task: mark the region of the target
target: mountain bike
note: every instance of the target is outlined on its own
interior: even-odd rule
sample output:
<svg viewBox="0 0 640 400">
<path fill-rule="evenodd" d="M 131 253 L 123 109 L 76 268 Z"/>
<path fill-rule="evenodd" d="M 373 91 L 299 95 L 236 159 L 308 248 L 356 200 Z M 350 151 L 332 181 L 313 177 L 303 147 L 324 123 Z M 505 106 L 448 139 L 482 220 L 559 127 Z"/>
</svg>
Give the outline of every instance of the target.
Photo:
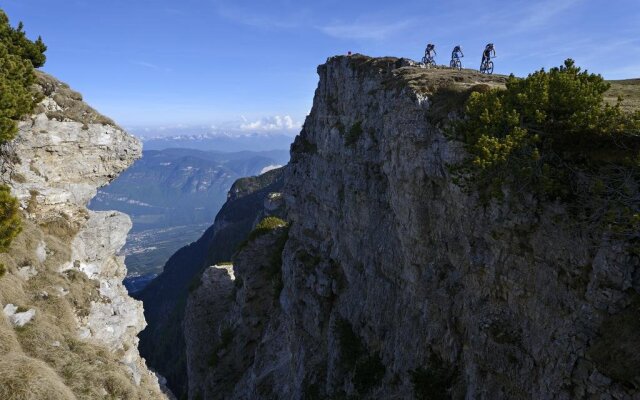
<svg viewBox="0 0 640 400">
<path fill-rule="evenodd" d="M 450 68 L 459 70 L 459 72 L 462 68 L 461 60 L 460 59 L 456 57 L 457 58 L 452 58 L 452 60 L 450 62 Z"/>
<path fill-rule="evenodd" d="M 483 61 L 480 67 L 480 72 L 486 74 L 492 74 L 494 69 L 494 65 L 490 58 L 487 60 Z"/>
<path fill-rule="evenodd" d="M 422 60 L 422 63 L 423 67 L 428 68 L 428 69 L 436 66 L 436 64 L 434 58 L 430 56 L 424 56 Z"/>
</svg>

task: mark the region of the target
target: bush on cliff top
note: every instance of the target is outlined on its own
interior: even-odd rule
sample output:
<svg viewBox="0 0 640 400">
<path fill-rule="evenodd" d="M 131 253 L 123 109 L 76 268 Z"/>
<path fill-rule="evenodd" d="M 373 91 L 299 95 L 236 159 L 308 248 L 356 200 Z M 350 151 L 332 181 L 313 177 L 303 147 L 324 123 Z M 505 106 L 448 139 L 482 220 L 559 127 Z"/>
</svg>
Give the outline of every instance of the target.
<svg viewBox="0 0 640 400">
<path fill-rule="evenodd" d="M 270 216 L 261 220 L 256 226 L 249 234 L 245 240 L 238 245 L 237 252 L 243 249 L 251 242 L 257 238 L 270 232 L 275 229 L 280 228 L 288 226 L 287 225 L 286 221 L 274 216 Z"/>
<path fill-rule="evenodd" d="M 611 87 L 601 76 L 588 73 L 575 66 L 573 60 L 566 60 L 564 66 L 546 71 L 540 70 L 521 80 L 510 75 L 505 90 L 496 89 L 481 93 L 472 93 L 466 105 L 466 118 L 461 126 L 473 157 L 473 165 L 484 174 L 516 174 L 530 182 L 544 185 L 544 168 L 562 169 L 564 163 L 598 166 L 608 162 L 624 166 L 637 166 L 640 147 L 640 112 L 629 114 L 623 112 L 619 103 L 613 106 L 604 102 L 604 93 Z"/>
<path fill-rule="evenodd" d="M 0 145 L 13 139 L 17 133 L 17 121 L 24 116 L 32 112 L 38 100 L 37 95 L 31 89 L 36 80 L 34 68 L 42 66 L 46 59 L 44 55 L 46 48 L 40 37 L 33 43 L 26 36 L 21 22 L 17 28 L 12 28 L 5 13 L 0 9 Z M 10 189 L 5 185 L 0 185 L 0 252 L 6 251 L 14 237 L 20 232 L 20 217 L 17 200 L 10 195 Z"/>
<path fill-rule="evenodd" d="M 259 222 L 249 235 L 248 241 L 251 241 L 258 237 L 263 235 L 273 230 L 281 227 L 285 227 L 287 224 L 285 221 L 277 217 L 270 216 L 263 219 Z"/>
<path fill-rule="evenodd" d="M 37 79 L 33 68 L 43 66 L 46 59 L 44 54 L 46 47 L 40 37 L 33 43 L 26 36 L 21 22 L 16 29 L 11 27 L 5 13 L 0 9 L 0 120 L 0 143 L 8 141 L 14 138 L 17 131 L 16 122 L 23 116 L 32 112 L 38 100 L 36 94 L 30 89 Z"/>
<path fill-rule="evenodd" d="M 601 76 L 582 71 L 569 58 L 561 67 L 537 71 L 522 79 L 510 76 L 504 88 L 472 93 L 465 106 L 465 118 L 457 127 L 468 147 L 471 157 L 464 169 L 469 173 L 469 182 L 487 197 L 500 198 L 505 187 L 510 188 L 512 193 L 533 193 L 544 199 L 556 199 L 581 206 L 582 210 L 602 210 L 600 217 L 628 232 L 640 217 L 640 112 L 626 113 L 621 107 L 621 98 L 614 106 L 605 102 L 604 95 L 610 86 Z"/>
</svg>

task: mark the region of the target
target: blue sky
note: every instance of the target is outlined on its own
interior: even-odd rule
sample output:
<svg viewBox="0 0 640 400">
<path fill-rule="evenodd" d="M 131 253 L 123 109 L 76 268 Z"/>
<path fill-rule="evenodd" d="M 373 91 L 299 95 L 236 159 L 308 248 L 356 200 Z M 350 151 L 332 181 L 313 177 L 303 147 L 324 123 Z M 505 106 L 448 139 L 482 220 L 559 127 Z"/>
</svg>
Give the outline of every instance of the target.
<svg viewBox="0 0 640 400">
<path fill-rule="evenodd" d="M 420 59 L 427 42 L 435 42 L 439 63 L 447 63 L 451 48 L 460 43 L 465 53 L 464 64 L 477 69 L 484 44 L 494 42 L 497 50 L 496 72 L 524 75 L 536 69 L 559 65 L 567 56 L 576 59 L 579 65 L 612 79 L 640 77 L 640 0 L 531 0 L 367 1 L 327 0 L 323 1 L 283 0 L 264 1 L 230 0 L 0 0 L 0 7 L 6 11 L 13 25 L 22 20 L 30 37 L 41 34 L 49 48 L 44 70 L 67 82 L 98 110 L 128 127 L 192 125 L 204 124 L 221 129 L 245 131 L 286 131 L 294 133 L 309 111 L 317 81 L 316 67 L 329 56 L 353 51 L 375 56 L 390 55 Z"/>
</svg>

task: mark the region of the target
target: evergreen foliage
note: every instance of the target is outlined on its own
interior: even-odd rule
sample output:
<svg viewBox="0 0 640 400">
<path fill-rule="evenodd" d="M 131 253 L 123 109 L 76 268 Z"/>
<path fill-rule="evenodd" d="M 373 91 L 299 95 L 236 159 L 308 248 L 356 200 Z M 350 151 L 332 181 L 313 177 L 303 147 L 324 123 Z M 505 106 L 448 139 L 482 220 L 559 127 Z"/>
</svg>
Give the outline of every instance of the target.
<svg viewBox="0 0 640 400">
<path fill-rule="evenodd" d="M 260 221 L 249 235 L 248 237 L 248 241 L 251 241 L 258 237 L 270 232 L 275 229 L 287 226 L 287 222 L 277 217 L 272 216 L 264 218 Z"/>
<path fill-rule="evenodd" d="M 34 42 L 27 39 L 21 23 L 16 28 L 12 28 L 5 13 L 0 9 L 0 143 L 8 141 L 14 138 L 17 131 L 16 122 L 23 116 L 32 112 L 38 99 L 31 89 L 36 79 L 34 68 L 42 66 L 47 58 L 43 55 L 46 48 L 40 37 Z"/>
<path fill-rule="evenodd" d="M 523 79 L 510 76 L 504 88 L 472 93 L 465 106 L 465 119 L 455 127 L 467 144 L 471 157 L 463 168 L 474 188 L 480 189 L 485 198 L 501 198 L 506 187 L 513 193 L 531 193 L 543 200 L 560 200 L 586 212 L 588 219 L 602 221 L 629 235 L 640 219 L 640 112 L 626 113 L 621 107 L 621 98 L 614 106 L 605 102 L 604 95 L 610 86 L 601 76 L 582 71 L 568 58 L 563 66 L 535 72 Z"/>
<path fill-rule="evenodd" d="M 562 171 L 563 162 L 591 166 L 599 166 L 606 162 L 626 166 L 637 166 L 640 147 L 640 111 L 630 115 L 623 112 L 618 104 L 612 106 L 604 102 L 604 93 L 611 87 L 601 76 L 582 72 L 569 58 L 562 67 L 552 69 L 548 72 L 540 70 L 521 80 L 510 75 L 506 90 L 492 90 L 482 93 L 476 92 L 470 96 L 465 109 L 467 119 L 460 125 L 473 156 L 473 165 L 486 175 L 502 172 L 498 183 L 502 183 L 509 175 L 538 184 L 550 194 L 565 194 L 562 185 L 568 171 Z"/>
<path fill-rule="evenodd" d="M 11 27 L 8 18 L 4 12 L 0 9 L 0 145 L 13 139 L 17 133 L 17 121 L 24 116 L 32 112 L 38 100 L 38 96 L 31 90 L 36 78 L 34 69 L 43 65 L 46 60 L 44 53 L 47 49 L 40 37 L 34 42 L 27 38 L 21 22 L 16 28 Z M 12 240 L 21 230 L 19 209 L 17 200 L 11 196 L 8 186 L 0 184 L 0 251 L 6 252 Z"/>
<path fill-rule="evenodd" d="M 11 195 L 9 187 L 5 185 L 0 185 L 0 252 L 6 252 L 8 249 L 12 241 L 21 231 L 21 223 L 20 214 L 18 206 L 18 201 L 13 197 Z"/>
<path fill-rule="evenodd" d="M 8 16 L 0 9 L 0 40 L 7 48 L 10 54 L 14 54 L 22 59 L 30 61 L 33 67 L 37 68 L 41 67 L 45 64 L 46 60 L 45 54 L 47 47 L 40 36 L 34 42 L 28 39 L 22 22 L 15 28 L 10 27 Z"/>
</svg>

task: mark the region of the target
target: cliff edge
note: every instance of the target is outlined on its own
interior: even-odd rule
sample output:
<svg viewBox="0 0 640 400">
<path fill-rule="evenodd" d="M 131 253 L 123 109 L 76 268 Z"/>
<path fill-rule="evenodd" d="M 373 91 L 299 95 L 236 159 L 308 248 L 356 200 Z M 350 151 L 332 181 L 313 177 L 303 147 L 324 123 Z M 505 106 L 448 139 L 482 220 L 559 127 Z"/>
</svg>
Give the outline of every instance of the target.
<svg viewBox="0 0 640 400">
<path fill-rule="evenodd" d="M 604 232 L 578 225 L 560 202 L 539 203 L 535 197 L 521 196 L 487 203 L 461 188 L 449 168 L 467 157 L 464 145 L 447 133 L 450 122 L 456 119 L 471 92 L 503 85 L 506 78 L 472 72 L 417 68 L 408 59 L 355 57 L 334 57 L 318 68 L 319 79 L 312 110 L 293 146 L 283 189 L 290 227 L 277 261 L 279 273 L 259 273 L 273 265 L 274 236 L 255 239 L 234 259 L 233 274 L 216 268 L 203 277 L 203 286 L 189 299 L 214 310 L 216 322 L 193 333 L 185 326 L 186 343 L 196 343 L 203 334 L 210 334 L 208 366 L 199 361 L 197 374 L 189 365 L 189 387 L 203 390 L 189 392 L 190 399 L 250 399 L 395 398 L 544 399 L 598 398 L 637 399 L 640 392 L 639 323 L 640 261 L 625 244 Z M 218 288 L 207 298 L 204 292 L 207 287 Z M 211 378 L 224 383 L 212 389 Z"/>
<path fill-rule="evenodd" d="M 142 304 L 129 297 L 122 283 L 126 273 L 123 256 L 119 255 L 131 225 L 130 217 L 117 212 L 92 212 L 85 207 L 98 188 L 108 183 L 141 156 L 141 144 L 112 121 L 98 113 L 82 101 L 82 96 L 51 76 L 38 72 L 37 90 L 44 96 L 33 115 L 20 122 L 18 138 L 2 147 L 2 180 L 19 200 L 23 214 L 23 231 L 13 242 L 8 253 L 0 255 L 4 274 L 0 278 L 0 302 L 4 312 L 0 322 L 0 396 L 4 399 L 44 398 L 52 399 L 101 398 L 141 399 L 164 398 L 155 375 L 148 370 L 137 349 L 137 335 L 145 326 Z"/>
</svg>

